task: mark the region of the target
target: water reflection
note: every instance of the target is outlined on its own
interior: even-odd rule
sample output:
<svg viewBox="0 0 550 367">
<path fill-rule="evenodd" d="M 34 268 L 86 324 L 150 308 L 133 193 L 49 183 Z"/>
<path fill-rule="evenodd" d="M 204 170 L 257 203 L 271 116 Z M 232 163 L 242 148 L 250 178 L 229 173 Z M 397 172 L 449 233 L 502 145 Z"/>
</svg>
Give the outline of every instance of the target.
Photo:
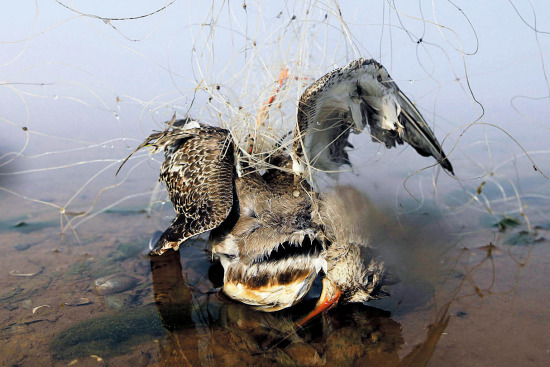
<svg viewBox="0 0 550 367">
<path fill-rule="evenodd" d="M 395 239 L 385 238 L 405 259 L 398 264 L 400 282 L 391 286 L 391 296 L 367 304 L 340 305 L 301 327 L 295 324 L 313 308 L 320 291 L 319 284 L 314 285 L 310 294 L 296 306 L 276 313 L 257 312 L 245 305 L 231 301 L 220 292 L 223 280 L 223 268 L 218 264 L 210 264 L 204 250 L 207 242 L 195 239 L 177 252 L 169 251 L 164 255 L 145 259 L 134 252 L 145 248 L 143 241 L 105 249 L 103 255 L 86 261 L 89 276 L 74 279 L 73 267 L 58 281 L 41 288 L 44 295 L 63 292 L 60 287 L 83 290 L 91 283 L 89 290 L 78 293 L 79 297 L 88 297 L 83 302 L 65 303 L 66 307 L 44 307 L 31 317 L 20 318 L 17 325 L 26 325 L 30 320 L 37 335 L 55 328 L 55 338 L 49 345 L 49 352 L 57 362 L 63 363 L 98 356 L 113 364 L 138 360 L 161 365 L 378 365 L 391 366 L 424 365 L 429 361 L 435 365 L 465 356 L 456 354 L 457 342 L 473 340 L 469 335 L 472 329 L 491 330 L 494 313 L 504 305 L 516 315 L 526 315 L 518 321 L 517 327 L 530 328 L 543 336 L 546 325 L 539 319 L 533 322 L 528 310 L 541 295 L 542 281 L 536 282 L 547 269 L 545 261 L 539 259 L 526 268 L 532 249 L 548 258 L 544 244 L 504 245 L 501 238 L 496 244 L 487 242 L 485 236 L 469 237 L 462 242 L 470 248 L 453 245 L 453 250 L 442 256 L 429 257 L 439 245 L 420 238 L 398 238 L 393 230 Z M 113 273 L 119 281 L 131 276 L 140 278 L 140 284 L 115 294 L 101 295 L 97 293 L 97 279 L 111 279 Z M 17 309 L 20 301 L 30 297 L 22 293 L 15 298 L 0 297 L 0 304 L 12 305 L 11 317 L 24 308 Z M 22 342 L 27 333 L 16 333 L 14 325 L 11 329 L 10 345 Z M 111 298 L 120 301 L 123 297 L 132 298 L 133 302 L 115 307 L 108 306 Z M 528 271 L 521 277 L 537 287 L 519 287 L 521 271 Z M 65 318 L 70 315 L 83 321 L 68 325 Z M 491 234 L 512 235 L 512 229 L 500 233 L 496 227 Z M 39 281 L 48 271 L 47 266 L 41 274 L 29 279 Z M 473 362 L 478 361 L 479 354 L 468 357 Z M 544 316 L 546 311 L 541 306 L 537 312 Z M 41 314 L 47 311 L 50 318 L 42 319 Z M 529 354 L 541 350 L 535 345 Z M 483 311 L 478 308 L 480 304 L 488 305 Z M 441 338 L 447 332 L 454 337 Z M 29 352 L 27 358 L 31 359 L 35 351 Z M 509 358 L 518 354 L 510 350 Z M 152 284 L 148 280 L 150 267 Z M 539 236 L 548 234 L 541 229 Z M 27 256 L 38 256 L 34 251 Z"/>
<path fill-rule="evenodd" d="M 209 282 L 213 288 L 216 284 L 217 271 L 224 271 L 215 264 L 209 269 L 210 280 L 204 279 L 196 285 L 190 286 L 179 252 L 170 251 L 161 256 L 151 258 L 151 266 L 155 303 L 163 325 L 169 332 L 159 344 L 159 362 L 163 365 L 307 365 L 381 365 L 388 366 L 425 364 L 431 356 L 439 338 L 448 324 L 447 309 L 443 310 L 438 321 L 429 326 L 426 339 L 403 358 L 398 357 L 404 342 L 401 325 L 391 318 L 390 312 L 360 304 L 342 305 L 301 327 L 295 323 L 314 306 L 316 300 L 312 297 L 289 309 L 273 313 L 258 312 L 245 305 L 228 300 L 214 288 L 210 291 L 204 291 L 207 287 L 204 283 Z"/>
<path fill-rule="evenodd" d="M 539 259 L 527 268 L 532 248 L 547 255 L 544 244 L 537 240 L 505 244 L 521 232 L 521 226 L 500 228 L 491 224 L 487 233 L 472 234 L 451 242 L 431 231 L 414 231 L 401 222 L 403 229 L 378 214 L 377 221 L 372 221 L 371 242 L 388 251 L 385 261 L 395 269 L 400 281 L 390 287 L 391 296 L 366 304 L 341 305 L 299 328 L 296 323 L 313 308 L 320 291 L 320 284 L 315 284 L 305 299 L 294 307 L 275 313 L 258 312 L 245 305 L 231 301 L 220 292 L 223 281 L 223 268 L 218 263 L 211 264 L 205 250 L 207 243 L 199 238 L 191 241 L 178 252 L 170 251 L 161 256 L 143 258 L 137 254 L 145 248 L 144 240 L 108 246 L 104 241 L 95 245 L 103 251 L 93 258 L 87 256 L 72 266 L 54 287 L 43 287 L 44 294 L 60 292 L 58 287 L 88 289 L 77 296 L 87 298 L 82 302 L 66 303 L 67 309 L 41 308 L 34 317 L 33 322 L 46 310 L 55 318 L 46 319 L 56 328 L 55 339 L 48 345 L 55 361 L 71 362 L 97 355 L 113 364 L 137 360 L 164 365 L 381 365 L 389 366 L 439 364 L 451 358 L 466 358 L 456 353 L 458 335 L 461 343 L 470 341 L 471 328 L 485 331 L 500 306 L 516 303 L 516 314 L 526 315 L 518 325 L 544 333 L 544 323 L 529 321 L 529 310 L 543 287 L 532 274 L 547 270 Z M 526 293 L 527 287 L 519 287 L 521 271 L 532 271 L 525 277 L 537 292 Z M 84 320 L 67 327 L 64 317 L 70 314 Z M 16 308 L 18 303 L 29 295 L 4 301 Z M 534 238 L 549 237 L 541 227 Z M 121 216 L 121 223 L 129 223 L 136 218 Z M 21 332 L 10 339 L 19 341 L 26 336 Z M 75 280 L 74 275 L 82 273 L 83 268 L 88 275 Z M 478 309 L 480 304 L 490 305 L 482 312 Z M 27 251 L 29 257 L 40 256 L 34 251 Z M 500 296 L 514 294 L 503 302 Z M 36 278 L 48 273 L 48 266 Z M 454 337 L 441 338 L 447 332 Z M 112 285 L 126 285 L 113 290 Z M 477 355 L 469 359 L 475 363 Z"/>
</svg>

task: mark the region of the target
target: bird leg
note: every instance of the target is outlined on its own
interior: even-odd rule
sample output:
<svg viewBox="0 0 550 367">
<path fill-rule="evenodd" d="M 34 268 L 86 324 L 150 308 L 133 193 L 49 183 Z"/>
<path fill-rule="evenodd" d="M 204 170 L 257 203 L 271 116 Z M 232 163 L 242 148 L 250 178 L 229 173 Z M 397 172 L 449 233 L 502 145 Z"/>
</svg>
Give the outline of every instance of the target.
<svg viewBox="0 0 550 367">
<path fill-rule="evenodd" d="M 335 284 L 325 277 L 322 281 L 322 292 L 319 299 L 316 304 L 314 309 L 297 323 L 298 326 L 302 326 L 321 313 L 326 310 L 327 310 L 336 305 L 341 296 L 341 292 Z"/>
</svg>

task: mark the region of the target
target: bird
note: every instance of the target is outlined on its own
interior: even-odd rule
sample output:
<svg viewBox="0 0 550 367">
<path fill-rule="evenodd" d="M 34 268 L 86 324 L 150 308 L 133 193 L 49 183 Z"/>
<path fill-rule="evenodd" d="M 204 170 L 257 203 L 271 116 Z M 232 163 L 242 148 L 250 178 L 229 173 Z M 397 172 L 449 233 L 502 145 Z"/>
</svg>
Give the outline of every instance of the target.
<svg viewBox="0 0 550 367">
<path fill-rule="evenodd" d="M 432 131 L 416 107 L 397 86 L 383 66 L 374 60 L 361 58 L 330 72 L 306 88 L 299 100 L 293 142 L 288 149 L 278 149 L 264 156 L 269 168 L 262 173 L 242 158 L 244 149 L 235 142 L 230 130 L 205 124 L 190 118 L 169 120 L 164 131 L 153 133 L 122 162 L 121 167 L 134 152 L 148 146 L 154 153 L 163 150 L 165 158 L 160 171 L 160 180 L 164 182 L 177 215 L 171 224 L 149 251 L 153 256 L 177 249 L 190 238 L 209 231 L 208 247 L 213 259 L 220 261 L 224 269 L 223 291 L 228 297 L 262 311 L 271 312 L 290 307 L 304 298 L 318 276 L 322 275 L 322 292 L 314 309 L 301 320 L 302 324 L 339 302 L 365 302 L 385 295 L 386 267 L 368 243 L 368 233 L 364 233 L 363 223 L 370 204 L 356 190 L 349 188 L 342 192 L 319 193 L 308 170 L 335 172 L 344 164 L 352 165 L 347 151 L 350 133 L 369 132 L 372 138 L 390 148 L 405 142 L 412 146 L 420 155 L 433 157 L 449 173 L 454 174 L 452 166 Z"/>
<path fill-rule="evenodd" d="M 453 167 L 447 158 L 434 134 L 417 108 L 395 83 L 383 65 L 372 59 L 359 58 L 341 68 L 331 71 L 316 81 L 303 92 L 298 105 L 297 120 L 292 155 L 294 173 L 303 176 L 306 168 L 328 171 L 335 171 L 343 164 L 349 164 L 350 160 L 345 148 L 350 146 L 348 139 L 350 133 L 360 133 L 368 129 L 373 141 L 383 143 L 388 149 L 406 143 L 410 144 L 421 156 L 433 156 L 444 169 L 454 175 Z"/>
</svg>

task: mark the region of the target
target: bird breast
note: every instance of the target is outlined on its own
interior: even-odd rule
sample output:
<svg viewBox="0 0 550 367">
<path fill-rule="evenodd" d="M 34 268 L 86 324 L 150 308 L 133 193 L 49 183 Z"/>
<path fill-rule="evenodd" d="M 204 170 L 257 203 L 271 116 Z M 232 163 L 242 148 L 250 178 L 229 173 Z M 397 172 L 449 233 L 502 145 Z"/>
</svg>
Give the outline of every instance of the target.
<svg viewBox="0 0 550 367">
<path fill-rule="evenodd" d="M 248 265 L 236 260 L 230 263 L 225 272 L 223 291 L 226 295 L 233 299 L 255 307 L 266 312 L 275 311 L 292 306 L 299 301 L 307 294 L 323 265 L 324 260 L 317 256 L 300 256 L 274 261 L 265 261 Z"/>
</svg>

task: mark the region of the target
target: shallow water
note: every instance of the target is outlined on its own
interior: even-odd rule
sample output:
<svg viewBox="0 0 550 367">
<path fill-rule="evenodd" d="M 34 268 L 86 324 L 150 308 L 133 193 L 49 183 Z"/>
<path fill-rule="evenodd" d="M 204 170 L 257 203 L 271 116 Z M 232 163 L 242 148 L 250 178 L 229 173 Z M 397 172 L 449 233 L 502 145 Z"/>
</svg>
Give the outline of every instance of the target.
<svg viewBox="0 0 550 367">
<path fill-rule="evenodd" d="M 391 210 L 376 216 L 379 220 L 371 224 L 372 241 L 401 280 L 391 287 L 391 296 L 365 304 L 339 305 L 301 328 L 295 323 L 312 308 L 320 290 L 318 282 L 304 301 L 290 309 L 275 313 L 261 313 L 229 300 L 220 293 L 220 266 L 212 263 L 204 250 L 206 237 L 196 239 L 180 251 L 152 259 L 144 255 L 150 238 L 158 228 L 158 213 L 146 211 L 148 201 L 139 199 L 101 213 L 77 228 L 76 235 L 69 230 L 60 236 L 60 215 L 48 210 L 36 211 L 29 201 L 4 194 L 0 222 L 3 255 L 0 259 L 0 339 L 0 356 L 2 365 L 161 365 L 381 365 L 546 365 L 550 357 L 549 289 L 546 280 L 550 275 L 550 260 L 548 208 L 529 201 L 532 232 L 527 234 L 525 221 L 519 216 L 510 216 L 497 223 L 494 216 L 469 210 L 451 216 L 426 203 L 395 221 Z M 380 201 L 386 200 L 374 191 L 372 195 Z M 406 200 L 401 209 L 408 210 Z M 452 201 L 454 193 L 445 198 Z"/>
<path fill-rule="evenodd" d="M 73 365 L 374 365 L 487 366 L 550 365 L 550 287 L 550 217 L 549 152 L 547 59 L 550 12 L 548 1 L 480 2 L 309 2 L 305 1 L 261 2 L 192 2 L 166 0 L 143 2 L 107 2 L 19 1 L 2 8 L 0 34 L 0 111 L 0 366 Z M 166 228 L 174 215 L 164 189 L 157 185 L 160 155 L 150 160 L 144 150 L 135 154 L 116 178 L 115 172 L 122 159 L 172 115 L 197 117 L 201 122 L 254 128 L 278 84 L 279 90 L 268 120 L 280 131 L 292 131 L 299 94 L 315 79 L 359 56 L 375 58 L 386 66 L 402 90 L 419 107 L 452 161 L 456 178 L 428 167 L 434 161 L 419 156 L 409 147 L 388 150 L 359 134 L 350 155 L 355 170 L 342 176 L 339 183 L 360 189 L 380 210 L 369 223 L 372 244 L 401 281 L 391 286 L 391 296 L 363 305 L 340 305 L 300 328 L 294 323 L 311 309 L 320 291 L 318 282 L 304 301 L 292 309 L 270 314 L 258 313 L 221 295 L 218 268 L 204 251 L 206 236 L 191 242 L 179 252 L 153 259 L 143 255 L 153 234 Z M 291 75 L 283 88 L 276 76 L 288 67 Z M 321 179 L 321 187 L 335 185 L 334 181 Z"/>
</svg>

